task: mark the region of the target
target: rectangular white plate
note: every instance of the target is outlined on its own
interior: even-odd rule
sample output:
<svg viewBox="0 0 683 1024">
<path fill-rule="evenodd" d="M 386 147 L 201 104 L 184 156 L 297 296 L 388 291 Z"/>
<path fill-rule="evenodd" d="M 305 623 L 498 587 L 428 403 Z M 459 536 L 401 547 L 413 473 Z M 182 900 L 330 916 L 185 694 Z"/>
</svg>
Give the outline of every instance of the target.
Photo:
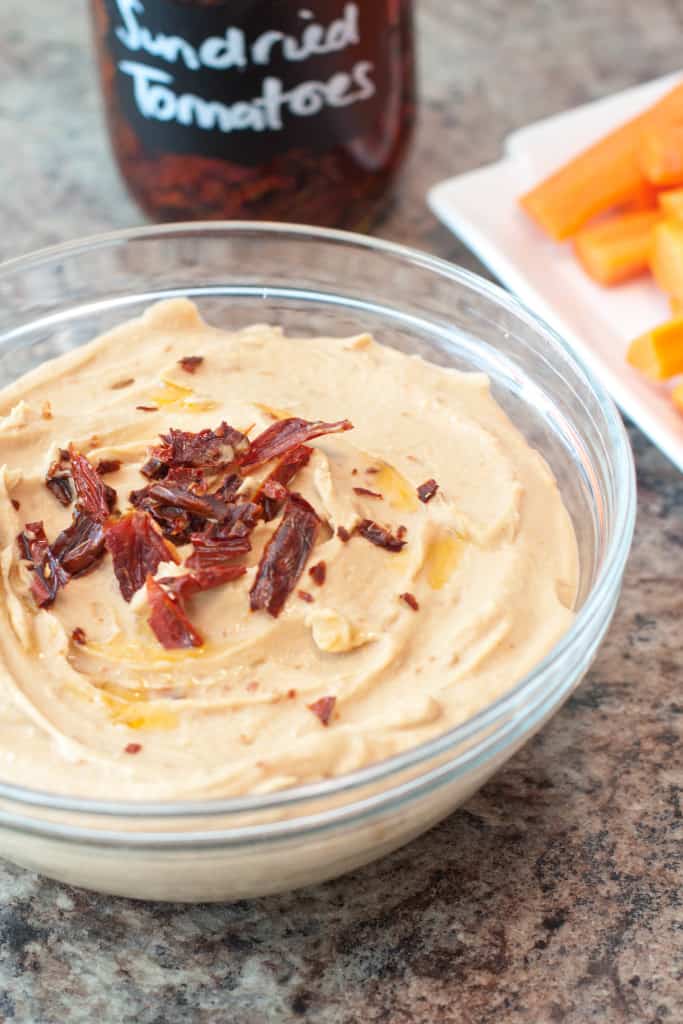
<svg viewBox="0 0 683 1024">
<path fill-rule="evenodd" d="M 683 467 L 683 418 L 669 400 L 669 386 L 652 384 L 630 368 L 624 359 L 630 339 L 670 316 L 667 300 L 647 277 L 608 290 L 590 281 L 574 258 L 569 245 L 552 242 L 539 231 L 518 206 L 517 198 L 550 172 L 615 126 L 642 111 L 682 77 L 678 73 L 544 120 L 519 131 L 507 138 L 503 160 L 436 185 L 427 196 L 433 212 L 470 247 L 483 263 L 532 310 L 554 328 L 567 341 L 614 397 L 619 406 L 682 471 Z"/>
</svg>

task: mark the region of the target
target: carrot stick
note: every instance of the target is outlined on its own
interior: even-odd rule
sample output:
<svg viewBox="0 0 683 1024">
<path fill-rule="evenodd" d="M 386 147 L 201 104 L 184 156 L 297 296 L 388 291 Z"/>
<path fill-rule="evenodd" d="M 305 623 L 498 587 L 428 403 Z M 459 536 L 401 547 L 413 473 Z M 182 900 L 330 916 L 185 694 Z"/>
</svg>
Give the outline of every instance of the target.
<svg viewBox="0 0 683 1024">
<path fill-rule="evenodd" d="M 664 323 L 635 339 L 630 346 L 626 357 L 629 364 L 654 380 L 663 380 L 683 373 L 683 319 L 677 318 Z"/>
<path fill-rule="evenodd" d="M 647 180 L 652 184 L 659 187 L 671 187 L 683 184 L 683 121 L 671 122 L 665 121 L 647 126 L 643 131 L 639 153 L 640 166 Z"/>
<path fill-rule="evenodd" d="M 671 122 L 683 117 L 683 84 L 677 86 L 653 107 L 615 130 L 576 157 L 520 199 L 521 206 L 551 237 L 560 240 L 571 236 L 593 217 L 614 207 L 628 202 L 640 193 L 646 180 L 637 155 L 644 128 L 661 120 Z"/>
<path fill-rule="evenodd" d="M 654 228 L 662 216 L 659 210 L 627 214 L 584 228 L 575 236 L 574 243 L 575 254 L 590 277 L 602 285 L 613 285 L 647 271 L 652 242 Z"/>
<path fill-rule="evenodd" d="M 668 219 L 656 225 L 653 231 L 652 250 L 650 260 L 650 265 L 654 278 L 661 289 L 669 295 L 683 300 L 683 223 L 672 219 Z"/>
</svg>

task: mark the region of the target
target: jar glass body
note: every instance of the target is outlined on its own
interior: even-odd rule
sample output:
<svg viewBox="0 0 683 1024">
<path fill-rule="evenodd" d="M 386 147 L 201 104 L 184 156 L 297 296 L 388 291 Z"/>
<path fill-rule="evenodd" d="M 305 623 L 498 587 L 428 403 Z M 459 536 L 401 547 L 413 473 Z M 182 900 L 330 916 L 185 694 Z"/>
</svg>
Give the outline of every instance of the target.
<svg viewBox="0 0 683 1024">
<path fill-rule="evenodd" d="M 101 82 L 111 143 L 122 176 L 142 209 L 155 220 L 224 219 L 278 220 L 357 229 L 368 227 L 389 199 L 411 139 L 415 114 L 415 80 L 412 0 L 311 0 L 300 6 L 288 0 L 91 0 Z"/>
</svg>

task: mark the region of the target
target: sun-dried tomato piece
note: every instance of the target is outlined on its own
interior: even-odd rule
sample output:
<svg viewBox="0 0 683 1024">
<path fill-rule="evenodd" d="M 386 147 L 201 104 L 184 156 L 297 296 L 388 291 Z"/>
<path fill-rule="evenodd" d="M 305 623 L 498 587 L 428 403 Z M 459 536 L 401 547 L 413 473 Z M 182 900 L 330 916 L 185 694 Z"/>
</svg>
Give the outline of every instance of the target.
<svg viewBox="0 0 683 1024">
<path fill-rule="evenodd" d="M 102 459 L 97 463 L 96 472 L 101 476 L 116 472 L 120 470 L 122 463 L 120 459 Z"/>
<path fill-rule="evenodd" d="M 368 519 L 364 519 L 356 528 L 358 533 L 373 544 L 379 547 L 392 552 L 400 552 L 407 542 L 394 535 L 387 529 Z"/>
<path fill-rule="evenodd" d="M 147 597 L 151 611 L 148 621 L 152 630 L 163 647 L 167 649 L 182 649 L 202 646 L 203 640 L 184 611 L 178 598 L 171 595 L 149 574 L 146 580 Z"/>
<path fill-rule="evenodd" d="M 77 508 L 74 514 L 72 523 L 58 535 L 52 546 L 53 551 L 61 566 L 72 576 L 80 576 L 92 569 L 102 559 L 105 549 L 103 524 Z"/>
<path fill-rule="evenodd" d="M 294 589 L 303 571 L 315 541 L 320 521 L 315 511 L 301 495 L 293 493 L 288 498 L 280 524 L 263 551 L 254 582 L 250 592 L 251 610 L 267 610 L 274 618 L 280 614 L 288 596 Z"/>
<path fill-rule="evenodd" d="M 18 499 L 12 497 L 11 502 L 11 503 L 15 511 L 19 511 L 21 507 L 21 505 Z"/>
<path fill-rule="evenodd" d="M 65 507 L 71 504 L 74 498 L 74 492 L 70 476 L 69 453 L 60 450 L 59 458 L 52 462 L 47 472 L 45 480 L 46 486 L 60 503 Z"/>
<path fill-rule="evenodd" d="M 417 493 L 419 500 L 425 503 L 429 502 L 437 492 L 439 488 L 438 484 L 435 479 L 430 479 L 421 484 L 417 489 Z"/>
<path fill-rule="evenodd" d="M 336 703 L 336 697 L 332 696 L 327 696 L 319 699 L 307 707 L 317 716 L 323 726 L 327 727 L 332 717 Z"/>
<path fill-rule="evenodd" d="M 140 469 L 141 474 L 150 479 L 160 479 L 166 476 L 168 469 L 167 464 L 155 456 L 150 456 Z"/>
<path fill-rule="evenodd" d="M 105 543 L 112 556 L 114 570 L 123 598 L 128 602 L 143 585 L 147 577 L 155 573 L 162 562 L 171 561 L 178 562 L 177 556 L 156 530 L 149 516 L 142 511 L 136 510 L 123 516 L 119 519 L 107 522 L 104 527 Z"/>
<path fill-rule="evenodd" d="M 219 499 L 207 494 L 198 494 L 188 486 L 165 479 L 148 485 L 145 496 L 155 503 L 162 505 L 169 505 L 186 511 L 203 518 L 215 521 L 222 521 L 228 514 L 229 510 L 227 504 Z"/>
<path fill-rule="evenodd" d="M 186 373 L 194 374 L 199 366 L 204 362 L 204 356 L 185 356 L 178 360 L 178 364 Z"/>
<path fill-rule="evenodd" d="M 142 744 L 135 742 L 129 742 L 124 749 L 124 752 L 128 754 L 135 754 L 139 753 L 142 749 Z"/>
<path fill-rule="evenodd" d="M 326 564 L 324 560 L 321 560 L 309 569 L 309 574 L 318 587 L 324 584 L 326 577 Z"/>
<path fill-rule="evenodd" d="M 313 449 L 305 445 L 297 445 L 285 454 L 261 485 L 253 500 L 261 503 L 263 507 L 263 519 L 268 522 L 275 518 L 287 497 L 288 492 L 286 487 L 292 480 L 298 471 L 308 464 L 313 451 Z"/>
<path fill-rule="evenodd" d="M 297 595 L 299 599 L 307 603 L 313 603 L 315 599 L 311 593 L 307 591 L 301 589 L 297 591 Z"/>
<path fill-rule="evenodd" d="M 32 575 L 30 590 L 39 607 L 48 607 L 53 603 L 60 588 L 66 585 L 69 579 L 68 573 L 63 569 L 47 541 L 42 520 L 25 524 L 24 530 L 17 538 L 22 556 L 31 563 Z"/>
<path fill-rule="evenodd" d="M 238 454 L 246 449 L 249 443 L 245 435 L 223 421 L 216 430 L 205 429 L 197 433 L 188 432 L 171 428 L 167 435 L 161 435 L 162 444 L 152 449 L 151 455 L 169 466 L 181 466 L 208 469 L 215 471 L 226 468 L 234 462 Z"/>
<path fill-rule="evenodd" d="M 358 487 L 354 486 L 353 489 L 354 493 L 360 496 L 366 496 L 374 499 L 383 500 L 383 496 L 381 493 L 373 491 L 367 488 L 363 487 Z"/>
<path fill-rule="evenodd" d="M 416 598 L 411 592 L 406 592 L 399 595 L 400 599 L 402 599 L 413 611 L 417 612 L 419 609 L 419 604 Z"/>
<path fill-rule="evenodd" d="M 180 576 L 163 578 L 158 581 L 171 595 L 182 600 L 187 599 L 198 593 L 221 586 L 244 576 L 246 572 L 246 566 L 235 564 L 200 570 Z"/>
<path fill-rule="evenodd" d="M 248 553 L 251 549 L 251 545 L 248 535 L 240 536 L 213 537 L 205 534 L 194 534 L 191 539 L 195 550 L 185 563 L 188 568 L 200 570 L 210 570 L 221 569 L 236 557 Z"/>
<path fill-rule="evenodd" d="M 213 497 L 228 503 L 233 501 L 236 497 L 242 482 L 242 478 L 239 474 L 235 473 L 227 476 L 213 493 Z"/>
<path fill-rule="evenodd" d="M 343 543 L 347 543 L 351 537 L 351 532 L 342 525 L 337 526 L 337 535 Z"/>
<path fill-rule="evenodd" d="M 294 417 L 276 421 L 252 441 L 246 453 L 240 456 L 240 463 L 243 469 L 251 469 L 272 459 L 281 457 L 292 449 L 322 435 L 346 431 L 354 428 L 353 424 L 347 419 L 332 423 L 320 421 L 309 421 Z"/>
<path fill-rule="evenodd" d="M 80 645 L 85 645 L 87 642 L 87 637 L 85 632 L 82 627 L 75 627 L 72 631 L 71 635 L 71 639 L 76 643 Z"/>
<path fill-rule="evenodd" d="M 116 491 L 103 482 L 88 459 L 72 448 L 70 452 L 71 471 L 77 496 L 77 502 L 80 508 L 94 519 L 102 521 L 108 517 L 116 504 Z"/>
</svg>

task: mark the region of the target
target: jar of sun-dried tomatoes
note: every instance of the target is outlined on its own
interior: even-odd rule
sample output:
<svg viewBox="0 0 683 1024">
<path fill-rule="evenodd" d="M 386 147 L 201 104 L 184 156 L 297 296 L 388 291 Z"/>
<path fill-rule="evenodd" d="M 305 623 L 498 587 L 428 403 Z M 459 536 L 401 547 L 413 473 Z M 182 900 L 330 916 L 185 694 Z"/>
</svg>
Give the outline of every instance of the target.
<svg viewBox="0 0 683 1024">
<path fill-rule="evenodd" d="M 110 139 L 122 174 L 141 207 L 154 219 L 237 218 L 281 220 L 359 229 L 369 225 L 387 201 L 411 138 L 415 104 L 412 0 L 91 0 Z"/>
</svg>

